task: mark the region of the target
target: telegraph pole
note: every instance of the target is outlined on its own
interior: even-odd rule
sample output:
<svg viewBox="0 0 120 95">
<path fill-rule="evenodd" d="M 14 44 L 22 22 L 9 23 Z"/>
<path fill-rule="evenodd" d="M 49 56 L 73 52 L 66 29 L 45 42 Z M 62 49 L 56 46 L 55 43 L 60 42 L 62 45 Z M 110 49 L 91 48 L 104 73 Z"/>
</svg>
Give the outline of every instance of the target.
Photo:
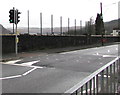
<svg viewBox="0 0 120 95">
<path fill-rule="evenodd" d="M 103 34 L 104 30 L 102 26 L 101 27 L 101 33 L 102 31 L 101 35 L 102 47 L 104 45 L 103 38 Z M 102 20 L 103 20 L 102 7 L 102 1 L 100 4 L 101 14 L 102 15 L 100 15 Z"/>
<path fill-rule="evenodd" d="M 118 29 L 120 29 L 120 0 L 118 3 Z"/>
<path fill-rule="evenodd" d="M 51 35 L 54 35 L 53 28 L 53 15 L 51 15 Z"/>
<path fill-rule="evenodd" d="M 60 35 L 62 35 L 62 15 L 60 18 Z"/>
<path fill-rule="evenodd" d="M 101 14 L 102 17 L 102 1 L 100 4 Z"/>
<path fill-rule="evenodd" d="M 80 31 L 81 33 L 80 34 L 82 35 L 82 20 L 80 20 Z"/>
<path fill-rule="evenodd" d="M 29 33 L 29 9 L 28 11 L 28 35 Z"/>
<path fill-rule="evenodd" d="M 70 18 L 68 18 L 68 36 L 70 33 L 69 32 L 70 22 Z"/>
<path fill-rule="evenodd" d="M 76 18 L 75 20 L 75 36 L 76 34 Z"/>
<path fill-rule="evenodd" d="M 42 35 L 42 13 L 40 13 L 40 27 L 41 37 Z"/>
</svg>

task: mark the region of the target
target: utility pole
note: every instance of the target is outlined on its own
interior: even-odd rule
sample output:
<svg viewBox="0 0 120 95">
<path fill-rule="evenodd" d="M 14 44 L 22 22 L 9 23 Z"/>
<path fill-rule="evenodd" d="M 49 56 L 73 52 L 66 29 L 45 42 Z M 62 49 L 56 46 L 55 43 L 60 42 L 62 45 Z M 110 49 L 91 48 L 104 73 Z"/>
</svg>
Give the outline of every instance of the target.
<svg viewBox="0 0 120 95">
<path fill-rule="evenodd" d="M 102 17 L 102 1 L 100 4 L 101 14 Z"/>
<path fill-rule="evenodd" d="M 103 38 L 103 34 L 104 30 L 102 26 L 101 25 L 101 30 L 102 34 L 101 32 L 101 37 L 102 47 L 104 45 Z M 100 4 L 101 14 L 102 15 L 100 15 L 102 20 L 103 20 L 102 7 L 102 1 Z"/>
<path fill-rule="evenodd" d="M 81 32 L 80 30 L 81 33 L 80 33 L 82 36 L 82 20 L 80 20 L 80 28 Z"/>
<path fill-rule="evenodd" d="M 69 32 L 70 22 L 70 18 L 68 18 L 68 36 L 70 33 Z"/>
<path fill-rule="evenodd" d="M 29 9 L 28 11 L 28 35 L 29 33 Z"/>
<path fill-rule="evenodd" d="M 42 13 L 40 13 L 40 33 L 42 37 Z"/>
<path fill-rule="evenodd" d="M 120 0 L 118 3 L 118 29 L 120 29 Z"/>
<path fill-rule="evenodd" d="M 60 18 L 60 35 L 62 35 L 62 15 Z"/>
<path fill-rule="evenodd" d="M 54 35 L 53 28 L 53 15 L 51 15 L 51 35 Z"/>
<path fill-rule="evenodd" d="M 76 18 L 75 20 L 75 36 L 76 34 Z"/>
</svg>

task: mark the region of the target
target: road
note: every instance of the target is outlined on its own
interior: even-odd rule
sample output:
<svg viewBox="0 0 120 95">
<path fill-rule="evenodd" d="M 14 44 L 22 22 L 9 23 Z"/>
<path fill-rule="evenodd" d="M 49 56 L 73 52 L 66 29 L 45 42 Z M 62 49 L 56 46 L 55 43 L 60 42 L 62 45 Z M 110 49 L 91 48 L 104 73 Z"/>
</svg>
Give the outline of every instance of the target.
<svg viewBox="0 0 120 95">
<path fill-rule="evenodd" d="M 2 63 L 2 76 L 0 79 L 1 81 L 2 79 L 2 92 L 5 93 L 63 93 L 68 90 L 72 87 L 74 86 L 86 77 L 98 69 L 103 66 L 117 57 L 119 52 L 118 49 L 118 45 L 109 45 L 111 46 L 98 47 L 86 49 L 60 53 L 44 54 L 36 56 L 33 56 L 21 59 L 11 61 Z"/>
</svg>

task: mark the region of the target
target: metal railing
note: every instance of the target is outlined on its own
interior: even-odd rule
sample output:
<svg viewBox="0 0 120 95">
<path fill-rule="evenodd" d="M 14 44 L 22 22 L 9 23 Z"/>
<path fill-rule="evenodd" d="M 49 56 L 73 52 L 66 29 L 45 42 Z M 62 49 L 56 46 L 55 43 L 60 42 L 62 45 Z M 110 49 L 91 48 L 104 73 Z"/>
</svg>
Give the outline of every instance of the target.
<svg viewBox="0 0 120 95">
<path fill-rule="evenodd" d="M 116 78 L 120 75 L 118 75 L 120 71 L 120 57 L 115 58 L 113 61 L 112 61 L 108 63 L 93 73 L 81 81 L 76 85 L 64 93 L 66 95 L 81 95 L 86 94 L 86 95 L 90 94 L 89 95 L 93 94 L 94 95 L 94 94 L 103 93 L 117 93 L 116 90 L 117 92 L 118 84 L 118 78 Z"/>
</svg>

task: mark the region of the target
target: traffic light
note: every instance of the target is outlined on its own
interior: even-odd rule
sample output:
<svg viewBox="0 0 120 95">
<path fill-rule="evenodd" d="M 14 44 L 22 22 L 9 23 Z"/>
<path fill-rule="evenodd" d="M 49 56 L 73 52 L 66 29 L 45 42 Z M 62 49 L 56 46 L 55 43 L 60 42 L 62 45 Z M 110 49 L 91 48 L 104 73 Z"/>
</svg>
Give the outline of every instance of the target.
<svg viewBox="0 0 120 95">
<path fill-rule="evenodd" d="M 12 9 L 8 12 L 10 13 L 9 17 L 10 17 L 9 21 L 10 23 L 14 23 L 14 14 L 15 10 Z"/>
<path fill-rule="evenodd" d="M 17 10 L 16 11 L 16 17 L 17 15 L 16 22 L 14 22 L 18 24 L 19 20 L 20 22 L 19 18 L 21 17 L 18 15 L 22 13 Z"/>
</svg>

